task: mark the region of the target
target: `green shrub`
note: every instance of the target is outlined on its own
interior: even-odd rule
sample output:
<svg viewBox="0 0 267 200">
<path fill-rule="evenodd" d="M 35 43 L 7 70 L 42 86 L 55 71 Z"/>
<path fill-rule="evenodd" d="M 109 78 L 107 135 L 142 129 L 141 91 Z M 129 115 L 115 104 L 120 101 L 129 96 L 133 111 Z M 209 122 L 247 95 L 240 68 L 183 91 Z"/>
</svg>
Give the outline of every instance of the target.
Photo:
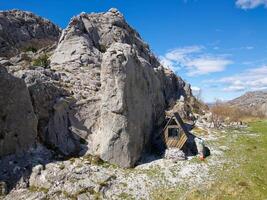
<svg viewBox="0 0 267 200">
<path fill-rule="evenodd" d="M 32 65 L 35 66 L 39 66 L 48 67 L 50 63 L 49 58 L 50 57 L 46 54 L 42 54 L 44 55 L 41 55 L 37 58 L 32 61 Z"/>
<path fill-rule="evenodd" d="M 23 50 L 26 52 L 31 52 L 36 53 L 37 52 L 37 48 L 33 47 L 34 46 L 31 46 L 27 47 Z"/>
</svg>

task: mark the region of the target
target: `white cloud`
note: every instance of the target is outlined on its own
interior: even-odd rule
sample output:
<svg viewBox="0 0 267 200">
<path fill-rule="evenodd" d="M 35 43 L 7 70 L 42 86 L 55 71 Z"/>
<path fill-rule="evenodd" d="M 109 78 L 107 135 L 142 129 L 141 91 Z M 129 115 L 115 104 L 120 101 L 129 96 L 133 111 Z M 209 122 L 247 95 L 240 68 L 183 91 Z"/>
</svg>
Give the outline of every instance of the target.
<svg viewBox="0 0 267 200">
<path fill-rule="evenodd" d="M 237 0 L 236 3 L 236 5 L 242 9 L 252 9 L 262 5 L 266 7 L 267 7 L 267 0 Z"/>
<path fill-rule="evenodd" d="M 191 87 L 192 91 L 200 91 L 200 88 L 196 86 L 193 86 Z"/>
<path fill-rule="evenodd" d="M 267 65 L 256 68 L 246 70 L 240 73 L 235 75 L 222 78 L 218 80 L 213 80 L 207 81 L 210 83 L 216 83 L 221 84 L 222 88 L 223 91 L 234 92 L 243 91 L 247 90 L 247 91 L 267 89 Z"/>
<path fill-rule="evenodd" d="M 189 47 L 177 48 L 168 52 L 163 56 L 160 57 L 161 63 L 165 66 L 170 68 L 175 71 L 180 70 L 178 69 L 185 68 L 187 71 L 187 75 L 190 76 L 195 76 L 208 74 L 216 72 L 220 72 L 224 70 L 228 65 L 232 63 L 232 61 L 228 59 L 221 55 L 214 55 L 206 54 L 205 51 L 205 47 L 201 46 L 187 46 Z"/>
<path fill-rule="evenodd" d="M 238 47 L 226 49 L 229 51 L 233 51 L 246 50 L 252 50 L 255 48 L 252 46 L 240 46 L 242 47 Z"/>
<path fill-rule="evenodd" d="M 246 46 L 245 49 L 248 50 L 253 50 L 255 48 L 252 46 Z"/>
<path fill-rule="evenodd" d="M 243 86 L 237 86 L 233 85 L 228 87 L 223 88 L 223 91 L 228 92 L 233 92 L 244 91 L 245 89 L 245 87 Z"/>
<path fill-rule="evenodd" d="M 200 95 L 201 91 L 201 88 L 200 88 L 196 86 L 191 86 L 192 93 L 196 96 Z"/>
<path fill-rule="evenodd" d="M 220 72 L 225 70 L 226 66 L 232 63 L 232 61 L 223 58 L 217 57 L 208 56 L 204 56 L 202 57 L 196 58 L 187 62 L 186 61 L 186 65 L 189 69 L 188 74 L 190 76 L 202 75 L 216 72 Z"/>
<path fill-rule="evenodd" d="M 165 55 L 166 59 L 173 61 L 179 61 L 183 60 L 188 56 L 186 55 L 199 52 L 205 47 L 199 46 L 188 46 L 188 47 L 173 49 L 175 50 L 170 51 Z"/>
</svg>

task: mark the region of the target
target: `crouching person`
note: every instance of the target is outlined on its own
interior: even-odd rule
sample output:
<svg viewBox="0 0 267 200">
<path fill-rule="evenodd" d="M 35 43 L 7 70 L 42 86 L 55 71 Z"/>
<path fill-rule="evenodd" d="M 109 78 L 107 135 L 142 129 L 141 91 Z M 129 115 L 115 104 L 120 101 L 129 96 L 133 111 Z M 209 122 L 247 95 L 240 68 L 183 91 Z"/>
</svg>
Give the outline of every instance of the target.
<svg viewBox="0 0 267 200">
<path fill-rule="evenodd" d="M 205 146 L 205 143 L 203 139 L 196 137 L 194 139 L 197 149 L 198 154 L 200 158 L 200 160 L 204 160 L 207 155 L 208 157 L 209 153 L 208 151 L 210 150 Z"/>
</svg>

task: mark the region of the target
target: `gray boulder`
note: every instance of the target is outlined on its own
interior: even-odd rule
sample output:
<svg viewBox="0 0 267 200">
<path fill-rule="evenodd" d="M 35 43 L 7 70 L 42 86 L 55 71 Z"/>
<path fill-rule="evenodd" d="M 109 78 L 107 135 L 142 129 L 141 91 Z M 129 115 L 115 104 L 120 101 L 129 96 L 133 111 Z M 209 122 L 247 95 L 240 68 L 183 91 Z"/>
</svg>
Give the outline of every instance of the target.
<svg viewBox="0 0 267 200">
<path fill-rule="evenodd" d="M 8 73 L 4 68 L 0 66 L 0 156 L 2 156 L 13 153 L 16 153 L 27 149 L 34 144 L 37 134 L 37 120 L 33 110 L 30 97 L 29 92 L 23 80 L 15 77 Z"/>
</svg>

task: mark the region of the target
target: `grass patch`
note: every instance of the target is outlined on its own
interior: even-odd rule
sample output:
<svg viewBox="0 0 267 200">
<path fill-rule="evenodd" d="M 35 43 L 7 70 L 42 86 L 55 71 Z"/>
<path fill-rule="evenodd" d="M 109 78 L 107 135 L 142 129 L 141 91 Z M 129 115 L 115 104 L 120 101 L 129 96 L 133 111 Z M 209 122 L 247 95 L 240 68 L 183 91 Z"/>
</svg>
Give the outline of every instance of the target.
<svg viewBox="0 0 267 200">
<path fill-rule="evenodd" d="M 125 192 L 122 192 L 122 193 L 118 195 L 119 200 L 120 199 L 127 200 L 135 200 L 135 199 L 132 195 Z"/>
<path fill-rule="evenodd" d="M 105 161 L 100 158 L 100 156 L 95 155 L 91 155 L 89 154 L 85 156 L 84 155 L 83 159 L 90 163 L 90 164 L 104 167 L 105 168 L 110 168 L 108 167 L 116 168 L 116 166 Z"/>
<path fill-rule="evenodd" d="M 225 159 L 228 161 L 223 166 L 213 169 L 215 173 L 216 177 L 215 181 L 204 184 L 197 188 L 191 188 L 178 186 L 171 188 L 159 188 L 151 194 L 153 199 L 158 200 L 162 200 L 166 199 L 170 200 L 185 199 L 199 200 L 205 199 L 212 200 L 210 199 L 223 200 L 234 200 L 238 199 L 243 200 L 262 200 L 267 199 L 267 161 L 266 157 L 267 153 L 267 121 L 255 121 L 249 123 L 249 129 L 237 132 L 233 130 L 228 130 L 227 133 L 224 133 L 225 137 L 221 137 L 212 145 L 226 146 L 230 149 L 224 152 L 221 159 Z M 255 133 L 258 135 L 251 135 Z"/>
<path fill-rule="evenodd" d="M 141 173 L 143 173 L 152 178 L 156 178 L 164 176 L 163 175 L 160 168 L 158 167 L 152 167 L 148 169 L 146 169 L 141 171 Z"/>
<path fill-rule="evenodd" d="M 49 189 L 42 187 L 30 186 L 29 189 L 30 192 L 42 192 L 46 194 L 47 192 L 48 194 Z"/>
<path fill-rule="evenodd" d="M 89 162 L 91 163 L 89 164 L 101 166 L 105 164 L 105 160 L 104 162 L 100 157 L 101 156 L 97 156 L 88 154 L 89 155 L 84 156 L 84 159 Z"/>
</svg>

